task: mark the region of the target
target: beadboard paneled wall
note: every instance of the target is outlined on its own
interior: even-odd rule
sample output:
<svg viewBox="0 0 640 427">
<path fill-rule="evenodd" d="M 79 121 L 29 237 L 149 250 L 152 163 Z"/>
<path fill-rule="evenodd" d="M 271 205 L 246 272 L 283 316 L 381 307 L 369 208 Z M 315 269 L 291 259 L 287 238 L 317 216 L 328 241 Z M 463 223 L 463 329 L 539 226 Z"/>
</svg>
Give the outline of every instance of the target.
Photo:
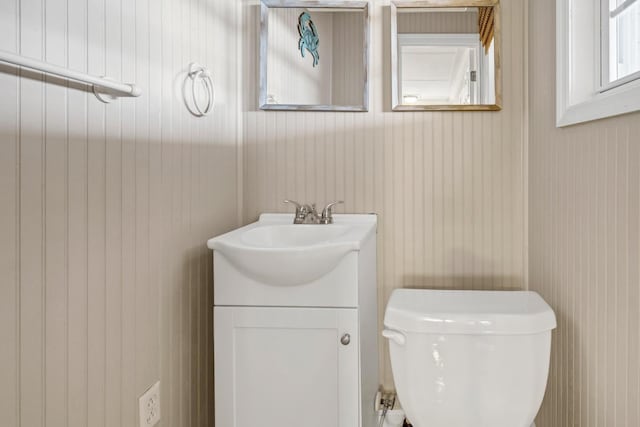
<svg viewBox="0 0 640 427">
<path fill-rule="evenodd" d="M 255 0 L 244 3 L 243 89 L 244 222 L 254 221 L 261 212 L 283 212 L 291 209 L 281 203 L 284 198 L 321 204 L 338 199 L 347 202 L 337 212 L 379 213 L 378 248 L 379 324 L 383 319 L 383 309 L 392 290 L 398 287 L 418 287 L 482 289 L 518 289 L 524 287 L 524 249 L 525 245 L 523 161 L 524 149 L 524 49 L 525 13 L 524 0 L 503 1 L 503 39 L 504 111 L 495 113 L 473 112 L 390 113 L 389 90 L 389 10 L 387 1 L 371 1 L 370 112 L 364 113 L 257 112 L 259 7 Z M 386 349 L 380 339 L 384 384 L 393 388 Z"/>
<path fill-rule="evenodd" d="M 405 12 L 400 9 L 398 13 L 398 33 L 478 33 L 478 13 L 476 8 L 466 12 L 433 12 L 425 13 Z"/>
<path fill-rule="evenodd" d="M 640 425 L 640 364 L 638 357 L 640 342 L 640 179 L 640 114 L 636 113 L 559 129 L 555 128 L 554 91 L 555 59 L 554 15 L 556 5 L 553 0 L 529 1 L 530 25 L 530 142 L 529 157 L 530 205 L 529 254 L 530 288 L 540 293 L 554 307 L 558 320 L 558 328 L 553 335 L 551 367 L 547 394 L 537 421 L 538 427 L 595 426 L 634 427 Z"/>
<path fill-rule="evenodd" d="M 362 105 L 362 98 L 364 75 L 364 71 L 361 65 L 362 61 L 361 49 L 364 44 L 362 28 L 364 13 L 359 11 L 348 13 L 333 12 L 334 28 L 332 51 L 333 60 L 332 73 L 332 103 L 339 105 Z"/>
<path fill-rule="evenodd" d="M 238 9 L 234 1 L 192 0 L 132 1 L 90 0 L 8 0 L 0 2 L 0 48 L 74 69 L 139 84 L 144 96 L 104 105 L 80 85 L 42 76 L 0 65 L 0 357 L 0 424 L 4 427 L 38 427 L 137 426 L 137 397 L 159 378 L 162 382 L 162 426 L 213 426 L 212 329 L 212 258 L 204 240 L 236 226 L 238 219 L 237 162 L 238 122 L 236 42 Z M 217 105 L 213 116 L 200 120 L 189 115 L 178 92 L 189 61 L 198 61 L 211 67 L 217 89 Z"/>
<path fill-rule="evenodd" d="M 330 48 L 324 51 L 320 62 L 307 73 L 288 73 L 290 67 L 302 64 L 313 64 L 313 58 L 309 52 L 305 50 L 305 59 L 300 55 L 300 51 L 296 49 L 300 38 L 297 28 L 299 15 L 305 10 L 297 8 L 281 8 L 269 12 L 269 30 L 268 45 L 273 47 L 269 50 L 269 57 L 267 74 L 268 78 L 268 95 L 279 103 L 306 104 L 330 104 L 332 96 L 331 86 L 332 81 L 333 56 Z M 332 34 L 334 20 L 331 13 L 322 13 L 314 17 L 314 22 L 319 32 Z M 332 38 L 326 37 L 323 44 L 333 46 Z"/>
</svg>

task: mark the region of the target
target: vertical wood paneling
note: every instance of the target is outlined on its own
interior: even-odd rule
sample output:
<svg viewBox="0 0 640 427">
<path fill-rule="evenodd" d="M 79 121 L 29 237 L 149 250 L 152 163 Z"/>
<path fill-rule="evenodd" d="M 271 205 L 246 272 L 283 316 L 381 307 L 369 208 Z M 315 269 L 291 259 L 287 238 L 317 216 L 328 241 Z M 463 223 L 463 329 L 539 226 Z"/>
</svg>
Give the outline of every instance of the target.
<svg viewBox="0 0 640 427">
<path fill-rule="evenodd" d="M 239 11 L 235 1 L 188 0 L 136 1 L 82 0 L 14 0 L 0 3 L 1 48 L 70 68 L 139 84 L 144 91 L 141 98 L 123 98 L 108 105 L 100 102 L 82 85 L 33 73 L 0 66 L 0 278 L 0 337 L 0 425 L 10 427 L 40 427 L 137 426 L 137 399 L 156 379 L 162 382 L 162 422 L 164 426 L 213 426 L 212 273 L 211 254 L 204 243 L 208 238 L 237 226 L 239 199 L 237 181 L 238 131 L 238 65 L 236 51 Z M 193 118 L 182 104 L 181 87 L 189 62 L 198 61 L 211 68 L 217 92 L 215 112 L 205 119 Z"/>
<path fill-rule="evenodd" d="M 40 426 L 44 424 L 45 391 L 44 372 L 45 359 L 44 348 L 44 324 L 46 316 L 44 284 L 44 258 L 43 254 L 44 242 L 44 158 L 44 86 L 40 75 L 31 75 L 32 78 L 21 78 L 18 104 L 20 125 L 20 185 L 20 216 L 19 220 L 20 244 L 20 344 L 20 421 L 23 425 Z M 19 13 L 20 40 L 19 53 L 38 58 L 43 58 L 44 24 L 44 10 L 42 2 L 31 0 L 19 3 L 21 11 L 29 10 L 29 14 Z"/>
<path fill-rule="evenodd" d="M 45 185 L 44 189 L 45 217 L 45 233 L 43 237 L 45 262 L 45 358 L 45 424 L 62 425 L 66 423 L 68 404 L 67 400 L 68 388 L 66 383 L 67 373 L 67 317 L 68 301 L 67 278 L 67 210 L 66 194 L 67 144 L 68 138 L 66 113 L 67 91 L 63 86 L 47 84 L 45 88 L 45 115 L 44 119 L 45 133 Z M 66 1 L 51 1 L 45 5 L 45 52 L 44 57 L 46 61 L 61 66 L 66 66 L 66 37 L 67 33 L 66 20 Z"/>
<path fill-rule="evenodd" d="M 121 394 L 122 390 L 123 349 L 121 336 L 123 328 L 123 313 L 122 262 L 121 249 L 123 244 L 122 221 L 122 186 L 123 180 L 122 157 L 123 150 L 122 117 L 122 103 L 117 103 L 105 109 L 105 136 L 107 143 L 105 149 L 105 235 L 105 343 L 105 413 L 104 426 L 109 427 L 121 426 L 122 412 Z M 105 73 L 115 79 L 122 79 L 122 58 L 121 49 L 123 41 L 122 22 L 122 4 L 108 1 L 105 5 Z"/>
<path fill-rule="evenodd" d="M 524 79 L 524 1 L 503 2 L 505 77 L 505 109 L 498 113 L 433 112 L 429 113 L 390 113 L 382 90 L 388 83 L 388 50 L 383 9 L 390 3 L 380 0 L 371 3 L 371 104 L 369 113 L 342 113 L 268 112 L 256 111 L 258 22 L 256 1 L 244 6 L 244 38 L 243 59 L 246 85 L 243 117 L 244 201 L 245 222 L 254 221 L 261 212 L 291 210 L 280 202 L 285 198 L 321 204 L 337 199 L 346 200 L 337 212 L 376 212 L 379 216 L 378 244 L 379 320 L 383 319 L 383 309 L 392 290 L 398 287 L 517 289 L 524 287 L 523 153 Z M 385 387 L 393 387 L 386 349 L 380 339 Z"/>
<path fill-rule="evenodd" d="M 5 343 L 0 349 L 0 407 L 0 413 L 4 422 L 12 426 L 18 424 L 20 415 L 18 403 L 20 398 L 20 310 L 19 247 L 20 243 L 19 157 L 19 112 L 16 108 L 19 88 L 15 70 L 0 64 L 0 93 L 12 102 L 0 103 L 0 178 L 0 271 L 2 275 L 0 290 L 0 335 Z M 19 29 L 17 17 L 18 4 L 14 2 L 1 2 L 0 7 L 0 25 L 3 29 L 4 36 L 0 38 L 0 49 L 13 52 L 17 52 Z"/>
<path fill-rule="evenodd" d="M 441 12 L 417 13 L 413 12 L 400 12 L 398 15 L 398 33 L 478 33 L 478 13 L 476 8 L 463 13 Z"/>
<path fill-rule="evenodd" d="M 147 96 L 135 103 L 135 120 L 133 136 L 135 140 L 133 167 L 133 182 L 129 183 L 135 196 L 133 223 L 135 228 L 133 241 L 135 253 L 135 261 L 134 276 L 136 285 L 134 299 L 136 332 L 135 341 L 135 389 L 144 390 L 154 384 L 157 375 L 153 356 L 150 351 L 153 338 L 153 320 L 149 318 L 152 310 L 146 308 L 151 296 L 149 278 L 149 222 L 151 218 L 149 208 L 149 147 L 150 143 L 149 108 L 152 91 L 150 84 L 149 41 L 149 1 L 135 1 L 135 56 L 130 59 L 135 70 L 135 81 L 142 82 L 142 89 Z"/>
<path fill-rule="evenodd" d="M 147 100 L 149 133 L 148 137 L 149 151 L 149 173 L 148 222 L 149 238 L 147 243 L 149 252 L 148 267 L 149 271 L 147 289 L 149 309 L 147 313 L 147 321 L 150 326 L 147 330 L 148 337 L 146 376 L 151 384 L 159 371 L 162 377 L 160 358 L 161 351 L 160 344 L 160 337 L 167 332 L 162 330 L 160 312 L 162 285 L 161 279 L 165 270 L 154 267 L 163 263 L 163 235 L 165 231 L 162 224 L 164 205 L 162 201 L 162 195 L 166 190 L 162 183 L 162 162 L 161 151 L 163 122 L 161 118 L 163 107 L 163 92 L 170 89 L 170 85 L 164 88 L 162 74 L 153 71 L 162 68 L 162 56 L 163 6 L 154 2 L 147 2 L 149 27 L 148 69 L 149 95 Z M 194 345 L 198 345 L 201 339 L 196 339 Z M 168 400 L 165 407 L 171 406 Z M 162 387 L 166 391 L 166 383 Z"/>
<path fill-rule="evenodd" d="M 88 425 L 88 314 L 89 308 L 87 304 L 88 228 L 88 172 L 87 155 L 88 151 L 87 138 L 87 104 L 89 95 L 81 90 L 71 89 L 68 91 L 67 122 L 69 135 L 67 158 L 67 193 L 68 229 L 67 233 L 68 251 L 68 312 L 67 316 L 69 340 L 67 364 L 67 385 L 68 389 L 67 422 L 68 427 L 83 427 Z M 87 71 L 87 12 L 88 8 L 86 0 L 70 0 L 68 4 L 68 16 L 67 20 L 68 36 L 67 46 L 69 67 L 81 71 Z"/>
<path fill-rule="evenodd" d="M 120 107 L 122 112 L 121 125 L 122 141 L 121 166 L 121 214 L 122 218 L 121 275 L 122 302 L 121 311 L 122 324 L 121 335 L 121 404 L 120 421 L 122 425 L 135 423 L 137 410 L 136 402 L 127 397 L 136 393 L 136 338 L 137 334 L 136 311 L 137 307 L 136 294 L 136 280 L 135 276 L 137 259 L 135 248 L 136 230 L 135 226 L 136 214 L 135 171 L 136 149 L 136 102 L 124 102 Z M 138 18 L 136 14 L 136 2 L 122 2 L 122 48 L 121 78 L 125 81 L 137 81 L 135 60 L 138 53 L 136 47 L 136 27 Z M 147 99 L 138 101 L 145 103 Z"/>
<path fill-rule="evenodd" d="M 364 44 L 362 28 L 363 14 L 359 12 L 332 12 L 333 24 L 333 37 L 327 37 L 332 44 L 330 52 L 325 49 L 324 54 L 328 53 L 332 56 L 331 73 L 331 88 L 332 92 L 331 103 L 338 105 L 362 105 L 362 83 L 364 79 L 363 70 L 361 66 L 362 62 L 361 48 Z"/>
<path fill-rule="evenodd" d="M 104 385 L 106 381 L 106 309 L 105 305 L 106 287 L 106 127 L 105 119 L 106 105 L 90 100 L 87 104 L 88 144 L 87 162 L 88 168 L 88 262 L 87 281 L 88 331 L 88 418 L 90 426 L 104 427 L 106 414 L 105 409 L 106 397 Z M 92 74 L 99 74 L 105 69 L 106 61 L 105 55 L 106 29 L 105 0 L 88 0 L 88 16 L 93 17 L 88 28 L 87 40 L 90 47 L 87 58 L 87 71 Z"/>
<path fill-rule="evenodd" d="M 639 255 L 640 235 L 640 177 L 637 166 L 640 161 L 640 147 L 636 136 L 640 131 L 640 117 L 637 113 L 559 129 L 555 128 L 554 109 L 555 93 L 547 78 L 554 73 L 555 39 L 548 26 L 554 19 L 554 1 L 529 1 L 530 50 L 529 71 L 530 114 L 529 151 L 529 287 L 541 293 L 557 313 L 558 327 L 553 336 L 549 385 L 537 423 L 540 427 L 589 426 L 640 426 L 639 364 L 637 358 L 639 345 L 640 279 Z"/>
</svg>

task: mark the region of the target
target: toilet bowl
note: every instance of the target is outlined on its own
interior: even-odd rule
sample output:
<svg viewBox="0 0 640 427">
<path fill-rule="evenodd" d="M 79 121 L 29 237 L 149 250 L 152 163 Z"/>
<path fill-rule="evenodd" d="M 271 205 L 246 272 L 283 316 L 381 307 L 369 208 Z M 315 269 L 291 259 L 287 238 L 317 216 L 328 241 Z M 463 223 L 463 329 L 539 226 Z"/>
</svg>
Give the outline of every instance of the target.
<svg viewBox="0 0 640 427">
<path fill-rule="evenodd" d="M 557 325 L 553 311 L 537 293 L 522 291 L 451 291 L 399 289 L 394 291 L 386 307 L 383 336 L 389 340 L 391 364 L 397 395 L 409 421 L 416 427 L 528 427 L 532 425 L 542 402 L 547 380 L 550 356 L 551 332 Z"/>
</svg>

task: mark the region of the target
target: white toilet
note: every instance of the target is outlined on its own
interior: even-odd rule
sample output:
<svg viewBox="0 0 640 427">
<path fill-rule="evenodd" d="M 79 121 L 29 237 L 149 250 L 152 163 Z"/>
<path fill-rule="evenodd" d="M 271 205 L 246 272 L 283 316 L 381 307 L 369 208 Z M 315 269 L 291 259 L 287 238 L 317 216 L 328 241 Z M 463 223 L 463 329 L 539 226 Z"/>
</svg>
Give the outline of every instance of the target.
<svg viewBox="0 0 640 427">
<path fill-rule="evenodd" d="M 547 381 L 550 355 L 551 331 L 557 326 L 554 312 L 537 293 L 522 291 L 450 291 L 400 289 L 394 291 L 386 307 L 383 336 L 389 339 L 391 364 L 397 395 L 409 421 L 416 427 L 531 427 L 542 401 Z"/>
</svg>

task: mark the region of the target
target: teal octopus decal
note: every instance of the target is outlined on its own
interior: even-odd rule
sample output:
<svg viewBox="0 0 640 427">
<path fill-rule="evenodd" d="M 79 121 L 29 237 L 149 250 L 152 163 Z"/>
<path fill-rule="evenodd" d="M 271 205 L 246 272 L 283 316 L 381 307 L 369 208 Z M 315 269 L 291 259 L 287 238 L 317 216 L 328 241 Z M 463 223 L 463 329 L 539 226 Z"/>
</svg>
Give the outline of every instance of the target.
<svg viewBox="0 0 640 427">
<path fill-rule="evenodd" d="M 318 51 L 319 39 L 318 33 L 309 13 L 303 12 L 298 19 L 298 31 L 300 36 L 299 45 L 298 47 L 303 58 L 305 57 L 305 49 L 309 51 L 313 58 L 313 68 L 319 63 L 319 55 Z"/>
</svg>

